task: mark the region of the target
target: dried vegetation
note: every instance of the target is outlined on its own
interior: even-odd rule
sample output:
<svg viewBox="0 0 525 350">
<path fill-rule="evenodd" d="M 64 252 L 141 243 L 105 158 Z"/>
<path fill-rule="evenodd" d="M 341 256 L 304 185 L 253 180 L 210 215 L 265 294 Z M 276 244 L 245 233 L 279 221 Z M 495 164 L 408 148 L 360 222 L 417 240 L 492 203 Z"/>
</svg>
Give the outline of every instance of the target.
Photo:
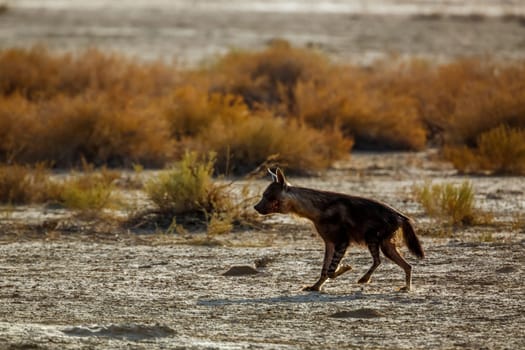
<svg viewBox="0 0 525 350">
<path fill-rule="evenodd" d="M 462 59 L 438 66 L 422 60 L 379 62 L 367 68 L 334 63 L 316 51 L 291 47 L 287 42 L 278 40 L 260 52 L 234 51 L 200 69 L 180 69 L 176 65 L 159 62 L 144 63 L 93 49 L 77 55 L 52 53 L 42 47 L 27 49 L 9 49 L 0 52 L 0 161 L 9 164 L 34 164 L 46 162 L 54 167 L 74 167 L 86 162 L 97 166 L 128 167 L 138 164 L 148 167 L 160 167 L 181 159 L 188 150 L 206 154 L 216 152 L 215 172 L 225 174 L 245 174 L 270 159 L 296 172 L 317 171 L 328 167 L 333 161 L 347 156 L 351 149 L 419 150 L 431 145 L 443 147 L 442 155 L 463 172 L 524 173 L 525 85 L 525 62 L 498 62 L 487 59 Z"/>
<path fill-rule="evenodd" d="M 202 158 L 196 152 L 187 152 L 181 161 L 175 164 L 155 178 L 146 183 L 145 190 L 156 209 L 139 212 L 128 222 L 136 227 L 153 224 L 157 227 L 176 231 L 180 233 L 185 232 L 186 228 L 204 226 L 207 230 L 208 236 L 229 232 L 236 226 L 247 225 L 255 221 L 245 208 L 249 198 L 245 192 L 242 200 L 237 200 L 231 192 L 230 184 L 225 183 L 221 184 L 213 180 L 213 176 L 215 165 L 215 154 L 212 153 Z"/>
<path fill-rule="evenodd" d="M 119 202 L 114 192 L 114 182 L 120 175 L 116 172 L 103 169 L 97 172 L 91 167 L 86 165 L 81 173 L 73 172 L 65 176 L 60 180 L 52 177 L 49 169 L 41 163 L 34 167 L 17 165 L 7 166 L 0 166 L 0 203 L 16 205 L 25 205 L 38 203 L 56 205 L 85 214 L 100 214 L 103 209 L 111 207 Z"/>
<path fill-rule="evenodd" d="M 427 215 L 435 219 L 438 223 L 450 226 L 466 225 L 480 225 L 492 223 L 493 219 L 492 213 L 483 211 L 476 207 L 474 187 L 470 181 L 465 181 L 459 184 L 449 183 L 434 183 L 428 182 L 420 186 L 414 186 L 413 190 L 416 200 L 420 203 Z"/>
</svg>

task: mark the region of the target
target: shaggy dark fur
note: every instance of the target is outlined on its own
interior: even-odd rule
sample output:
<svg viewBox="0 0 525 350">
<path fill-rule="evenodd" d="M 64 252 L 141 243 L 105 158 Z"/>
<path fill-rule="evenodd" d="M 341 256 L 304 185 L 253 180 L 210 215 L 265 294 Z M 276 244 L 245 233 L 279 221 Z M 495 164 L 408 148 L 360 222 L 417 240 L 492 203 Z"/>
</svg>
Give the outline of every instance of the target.
<svg viewBox="0 0 525 350">
<path fill-rule="evenodd" d="M 320 278 L 315 284 L 304 288 L 304 290 L 319 291 L 321 287 L 328 278 L 333 279 L 352 268 L 348 265 L 338 266 L 349 245 L 353 243 L 367 246 L 373 258 L 373 265 L 357 283 L 368 283 L 374 271 L 381 264 L 379 251 L 398 265 L 405 271 L 406 277 L 404 290 L 411 290 L 411 265 L 407 263 L 397 250 L 394 239 L 396 231 L 401 228 L 406 243 L 410 251 L 416 256 L 420 258 L 424 257 L 423 249 L 414 231 L 410 218 L 393 208 L 381 202 L 365 198 L 336 193 L 291 186 L 286 180 L 281 170 L 277 169 L 275 173 L 270 172 L 274 181 L 267 187 L 260 201 L 254 208 L 262 215 L 274 213 L 292 213 L 311 220 L 325 243 L 325 252 L 323 266 Z"/>
</svg>

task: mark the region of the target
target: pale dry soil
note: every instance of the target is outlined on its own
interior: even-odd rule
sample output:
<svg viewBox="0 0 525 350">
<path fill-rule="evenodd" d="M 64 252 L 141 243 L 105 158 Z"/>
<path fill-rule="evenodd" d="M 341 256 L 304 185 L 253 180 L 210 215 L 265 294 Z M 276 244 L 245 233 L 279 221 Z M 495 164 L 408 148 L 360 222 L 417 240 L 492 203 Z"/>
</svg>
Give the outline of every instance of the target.
<svg viewBox="0 0 525 350">
<path fill-rule="evenodd" d="M 271 217 L 264 229 L 238 232 L 219 238 L 223 246 L 196 244 L 195 236 L 206 242 L 204 234 L 194 234 L 189 238 L 166 234 L 43 232 L 17 235 L 3 230 L 0 237 L 0 349 L 89 349 L 93 348 L 158 349 L 283 349 L 371 348 L 422 349 L 462 348 L 481 349 L 517 349 L 525 347 L 524 226 L 520 220 L 524 205 L 523 177 L 460 177 L 446 165 L 433 161 L 430 152 L 416 154 L 355 154 L 350 162 L 343 162 L 319 177 L 289 179 L 295 184 L 368 196 L 383 200 L 413 216 L 417 222 L 418 232 L 438 232 L 422 238 L 427 257 L 418 261 L 402 249 L 414 269 L 413 290 L 408 293 L 396 291 L 405 281 L 401 269 L 385 259 L 368 285 L 355 284 L 372 262 L 368 252 L 360 247 L 352 247 L 345 259 L 354 269 L 334 281 L 328 281 L 322 293 L 303 292 L 299 288 L 316 281 L 322 260 L 322 245 L 309 224 L 301 220 L 280 216 Z M 492 211 L 495 220 L 490 225 L 446 229 L 425 216 L 411 196 L 411 187 L 426 180 L 458 182 L 471 180 L 476 189 L 476 202 L 479 208 Z M 230 276 L 222 275 L 234 266 L 250 266 L 257 274 Z M 265 187 L 267 179 L 252 182 L 255 193 Z"/>
<path fill-rule="evenodd" d="M 248 1 L 130 0 L 123 3 L 112 1 L 46 1 L 10 0 L 8 10 L 0 14 L 0 48 L 25 47 L 40 44 L 61 52 L 71 52 L 96 47 L 106 52 L 117 52 L 147 60 L 162 59 L 169 61 L 176 59 L 180 64 L 193 66 L 234 49 L 251 50 L 264 48 L 274 38 L 283 38 L 300 47 L 315 47 L 335 60 L 368 64 L 378 59 L 392 59 L 391 55 L 405 57 L 419 56 L 442 62 L 461 56 L 490 56 L 500 58 L 523 58 L 525 54 L 525 6 L 520 1 L 497 8 L 502 2 L 470 1 L 462 16 L 456 16 L 451 2 L 407 1 L 384 1 L 385 9 L 380 11 L 382 1 L 341 2 L 330 11 L 314 6 L 316 2 L 289 1 L 293 7 L 272 6 L 262 1 L 253 3 Z M 493 7 L 504 16 L 493 16 Z M 354 10 L 345 8 L 353 3 L 357 6 Z"/>
</svg>

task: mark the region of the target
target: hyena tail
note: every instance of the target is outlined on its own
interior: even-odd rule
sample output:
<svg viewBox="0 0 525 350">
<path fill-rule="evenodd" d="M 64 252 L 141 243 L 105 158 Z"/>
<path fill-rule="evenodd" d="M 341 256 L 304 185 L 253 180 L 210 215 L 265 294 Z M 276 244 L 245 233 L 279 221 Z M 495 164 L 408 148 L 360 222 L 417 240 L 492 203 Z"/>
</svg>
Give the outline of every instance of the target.
<svg viewBox="0 0 525 350">
<path fill-rule="evenodd" d="M 424 258 L 424 252 L 420 242 L 414 231 L 413 227 L 409 218 L 403 218 L 402 229 L 405 242 L 409 250 L 417 257 L 421 259 Z"/>
</svg>

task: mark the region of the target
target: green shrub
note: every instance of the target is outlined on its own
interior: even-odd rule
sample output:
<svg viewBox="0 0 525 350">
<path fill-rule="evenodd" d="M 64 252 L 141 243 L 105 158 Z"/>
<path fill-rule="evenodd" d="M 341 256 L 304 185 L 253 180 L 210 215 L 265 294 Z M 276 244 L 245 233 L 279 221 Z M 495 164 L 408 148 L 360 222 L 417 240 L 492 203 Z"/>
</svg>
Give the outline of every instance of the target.
<svg viewBox="0 0 525 350">
<path fill-rule="evenodd" d="M 211 213 L 226 210 L 231 204 L 229 199 L 224 192 L 222 187 L 215 184 L 212 178 L 215 159 L 215 155 L 212 154 L 205 159 L 201 159 L 195 151 L 190 153 L 186 153 L 182 160 L 166 171 L 159 174 L 157 178 L 153 179 L 146 183 L 145 189 L 149 197 L 162 213 L 175 216 L 191 214 L 191 215 Z"/>
<path fill-rule="evenodd" d="M 227 233 L 237 226 L 250 225 L 256 221 L 246 210 L 247 202 L 243 200 L 236 200 L 230 190 L 230 184 L 220 184 L 214 181 L 212 177 L 216 156 L 212 153 L 207 156 L 200 156 L 195 152 L 187 152 L 181 160 L 169 169 L 161 173 L 155 178 L 146 183 L 145 190 L 150 200 L 154 203 L 156 215 L 153 219 L 155 226 L 168 227 L 168 231 L 173 227 L 177 231 L 184 231 L 184 227 L 206 227 L 209 236 L 217 234 Z M 144 218 L 150 214 L 146 212 L 138 215 L 138 217 L 131 218 L 131 222 L 151 223 L 151 219 Z"/>
</svg>

